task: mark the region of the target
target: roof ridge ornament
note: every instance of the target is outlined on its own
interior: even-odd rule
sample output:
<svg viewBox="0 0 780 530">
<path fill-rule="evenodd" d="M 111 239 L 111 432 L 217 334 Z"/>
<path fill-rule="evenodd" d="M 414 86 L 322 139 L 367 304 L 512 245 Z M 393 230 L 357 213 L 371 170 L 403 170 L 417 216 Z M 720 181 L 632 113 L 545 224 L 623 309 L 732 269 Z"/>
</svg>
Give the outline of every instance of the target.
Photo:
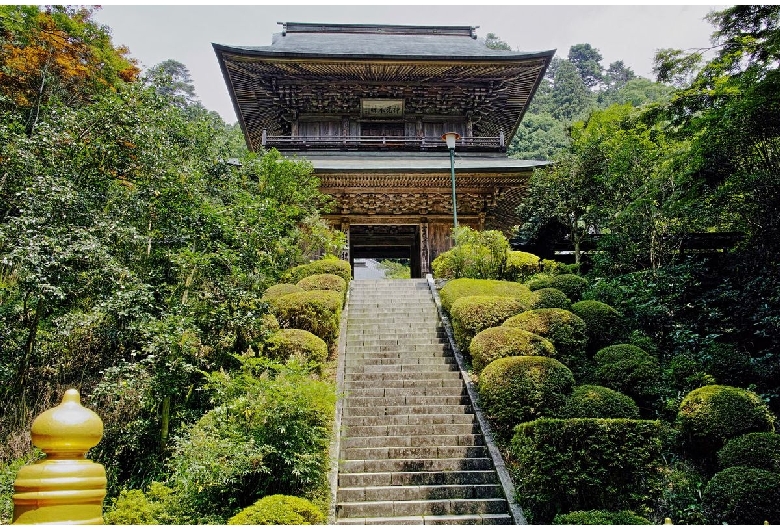
<svg viewBox="0 0 780 530">
<path fill-rule="evenodd" d="M 342 33 L 385 34 L 408 35 L 439 35 L 462 36 L 477 39 L 476 30 L 479 26 L 396 25 L 390 24 L 349 24 L 294 22 L 278 22 L 282 27 L 282 37 L 290 33 L 324 33 L 337 34 Z"/>
</svg>

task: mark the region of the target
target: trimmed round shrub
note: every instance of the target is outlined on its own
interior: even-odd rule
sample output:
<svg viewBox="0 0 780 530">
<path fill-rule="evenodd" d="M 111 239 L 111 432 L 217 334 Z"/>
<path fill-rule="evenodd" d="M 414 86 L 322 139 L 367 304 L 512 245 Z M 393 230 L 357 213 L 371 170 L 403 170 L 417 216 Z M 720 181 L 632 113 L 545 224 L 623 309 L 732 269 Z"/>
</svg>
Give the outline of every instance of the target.
<svg viewBox="0 0 780 530">
<path fill-rule="evenodd" d="M 571 305 L 571 300 L 560 290 L 553 288 L 545 288 L 533 291 L 532 296 L 531 308 L 536 309 L 551 308 L 568 309 Z"/>
<path fill-rule="evenodd" d="M 351 279 L 351 267 L 349 262 L 335 258 L 325 258 L 310 263 L 297 266 L 290 269 L 283 274 L 281 278 L 283 282 L 295 284 L 304 278 L 308 276 L 319 274 L 334 274 L 341 277 L 348 283 Z"/>
<path fill-rule="evenodd" d="M 345 293 L 347 288 L 347 282 L 339 276 L 332 274 L 326 273 L 308 276 L 300 280 L 296 285 L 304 291 L 319 290 L 327 290 L 336 291 L 341 293 Z"/>
<path fill-rule="evenodd" d="M 509 447 L 511 472 L 517 491 L 517 498 L 522 499 L 525 512 L 532 524 L 549 524 L 557 514 L 583 510 L 603 510 L 612 511 L 631 510 L 639 512 L 655 501 L 661 491 L 663 462 L 661 437 L 662 426 L 659 421 L 621 419 L 583 418 L 563 419 L 544 418 L 517 426 Z"/>
<path fill-rule="evenodd" d="M 556 357 L 566 364 L 585 356 L 585 348 L 587 341 L 585 322 L 579 317 L 567 310 L 552 308 L 545 308 L 526 311 L 508 319 L 502 325 L 506 327 L 516 327 L 544 337 L 551 341 L 557 353 Z"/>
<path fill-rule="evenodd" d="M 328 291 L 316 290 L 290 294 L 271 300 L 272 309 L 282 328 L 302 329 L 310 332 L 324 340 L 330 346 L 334 345 L 338 337 L 343 295 L 335 291 Z"/>
<path fill-rule="evenodd" d="M 268 301 L 269 300 L 275 299 L 288 294 L 302 292 L 303 290 L 298 286 L 294 284 L 282 283 L 271 286 L 263 293 L 262 300 Z"/>
<path fill-rule="evenodd" d="M 745 466 L 780 473 L 780 435 L 773 432 L 752 432 L 729 440 L 718 453 L 718 461 L 722 469 L 738 466 Z"/>
<path fill-rule="evenodd" d="M 622 316 L 615 309 L 608 305 L 594 300 L 587 300 L 575 303 L 571 306 L 570 310 L 584 321 L 586 325 L 586 332 L 588 336 L 588 347 L 591 352 L 595 352 L 604 347 L 615 343 L 622 335 Z"/>
<path fill-rule="evenodd" d="M 321 364 L 326 361 L 328 353 L 327 344 L 320 338 L 308 331 L 297 329 L 282 329 L 270 336 L 265 343 L 263 350 L 264 356 L 274 360 L 284 362 L 292 358 L 296 358 L 308 363 Z"/>
<path fill-rule="evenodd" d="M 772 522 L 780 520 L 780 474 L 764 470 L 741 466 L 737 466 L 720 471 L 708 482 L 702 494 L 702 506 L 708 524 L 739 524 L 758 525 L 766 521 Z"/>
<path fill-rule="evenodd" d="M 517 251 L 508 251 L 504 272 L 504 277 L 508 280 L 521 282 L 525 281 L 531 276 L 540 272 L 542 268 L 542 264 L 539 256 L 527 252 Z"/>
<path fill-rule="evenodd" d="M 596 385 L 583 385 L 575 387 L 561 413 L 561 417 L 572 418 L 616 418 L 639 419 L 639 409 L 633 399 L 624 394 L 608 388 Z"/>
<path fill-rule="evenodd" d="M 458 299 L 451 308 L 451 316 L 454 338 L 460 349 L 465 352 L 474 336 L 482 330 L 500 325 L 508 318 L 526 310 L 527 306 L 515 298 L 504 296 L 469 296 Z"/>
<path fill-rule="evenodd" d="M 657 382 L 660 369 L 657 360 L 639 347 L 628 344 L 619 344 L 604 348 L 598 351 L 594 357 L 596 365 L 595 374 L 598 381 L 603 385 L 622 392 L 637 399 L 642 400 L 652 398 L 657 392 Z"/>
<path fill-rule="evenodd" d="M 478 389 L 480 403 L 497 434 L 501 437 L 508 438 L 517 424 L 545 416 L 555 416 L 563 406 L 574 385 L 573 375 L 567 367 L 555 359 L 541 356 L 503 357 L 490 363 L 480 374 Z"/>
<path fill-rule="evenodd" d="M 528 283 L 529 288 L 533 291 L 539 290 L 545 288 L 554 288 L 560 290 L 572 301 L 577 301 L 581 299 L 583 293 L 588 287 L 588 281 L 584 278 L 575 274 L 561 274 L 544 278 L 536 279 Z"/>
<path fill-rule="evenodd" d="M 487 280 L 464 278 L 448 281 L 444 287 L 440 290 L 440 296 L 443 307 L 449 314 L 454 303 L 460 298 L 468 296 L 502 296 L 515 298 L 530 306 L 531 299 L 531 291 L 525 285 L 514 282 L 495 280 Z"/>
<path fill-rule="evenodd" d="M 517 328 L 500 326 L 488 328 L 478 333 L 472 340 L 469 347 L 469 351 L 472 359 L 472 367 L 478 373 L 494 360 L 505 357 L 516 356 L 536 356 L 555 357 L 555 348 L 550 341 L 536 334 Z"/>
<path fill-rule="evenodd" d="M 244 509 L 228 520 L 228 525 L 314 525 L 323 524 L 327 521 L 319 508 L 309 501 L 299 497 L 278 494 L 265 497 L 259 500 L 252 505 Z"/>
<path fill-rule="evenodd" d="M 686 439 L 692 452 L 701 456 L 707 456 L 721 448 L 727 440 L 752 432 L 772 432 L 774 419 L 767 406 L 759 396 L 752 392 L 744 389 L 721 385 L 709 385 L 694 390 L 687 394 L 680 405 L 677 417 L 681 433 Z"/>
<path fill-rule="evenodd" d="M 438 278 L 450 279 L 465 278 L 481 278 L 485 279 L 497 277 L 502 266 L 501 259 L 489 247 L 481 245 L 467 243 L 458 245 L 436 257 L 431 264 L 434 276 Z"/>
<path fill-rule="evenodd" d="M 552 523 L 554 525 L 652 525 L 651 521 L 632 512 L 627 510 L 617 512 L 613 512 L 602 510 L 591 510 L 587 511 L 579 511 L 556 515 Z"/>
</svg>

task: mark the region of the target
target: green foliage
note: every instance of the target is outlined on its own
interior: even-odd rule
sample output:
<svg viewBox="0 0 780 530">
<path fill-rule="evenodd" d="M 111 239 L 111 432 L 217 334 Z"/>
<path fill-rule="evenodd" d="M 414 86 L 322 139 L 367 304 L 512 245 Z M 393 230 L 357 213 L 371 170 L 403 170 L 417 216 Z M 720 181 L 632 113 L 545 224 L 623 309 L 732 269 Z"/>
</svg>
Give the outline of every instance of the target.
<svg viewBox="0 0 780 530">
<path fill-rule="evenodd" d="M 747 390 L 721 385 L 709 385 L 691 391 L 681 402 L 677 418 L 681 432 L 686 439 L 689 451 L 697 457 L 710 457 L 730 439 L 752 432 L 773 431 L 775 418 L 758 395 Z"/>
<path fill-rule="evenodd" d="M 544 288 L 533 291 L 533 294 L 531 308 L 536 309 L 555 308 L 567 310 L 571 305 L 571 300 L 560 290 L 553 288 Z"/>
<path fill-rule="evenodd" d="M 575 274 L 561 274 L 542 279 L 536 280 L 529 282 L 528 286 L 533 291 L 539 290 L 545 288 L 554 288 L 560 290 L 572 301 L 579 301 L 582 297 L 583 292 L 588 288 L 588 280 Z"/>
<path fill-rule="evenodd" d="M 453 305 L 458 299 L 468 296 L 502 296 L 515 298 L 524 303 L 530 303 L 532 298 L 530 290 L 524 285 L 514 282 L 495 280 L 489 280 L 461 278 L 462 279 L 450 280 L 440 291 L 440 295 L 443 308 L 450 313 Z"/>
<path fill-rule="evenodd" d="M 302 292 L 304 289 L 294 284 L 281 283 L 273 285 L 264 291 L 262 298 L 265 301 L 278 298 L 285 295 L 289 294 Z"/>
<path fill-rule="evenodd" d="M 228 525 L 313 525 L 325 523 L 325 517 L 317 507 L 306 499 L 285 495 L 272 495 L 263 498 L 243 510 L 228 520 Z"/>
<path fill-rule="evenodd" d="M 722 469 L 739 466 L 755 468 L 780 473 L 780 435 L 774 432 L 753 432 L 728 440 L 718 452 L 718 463 Z"/>
<path fill-rule="evenodd" d="M 263 347 L 262 354 L 270 359 L 283 362 L 293 359 L 297 359 L 314 367 L 318 367 L 327 360 L 328 353 L 327 344 L 321 339 L 308 331 L 297 329 L 281 329 L 267 339 Z"/>
<path fill-rule="evenodd" d="M 706 480 L 695 467 L 683 460 L 679 460 L 662 469 L 663 488 L 655 507 L 656 518 L 660 521 L 668 517 L 677 525 L 699 525 L 706 524 L 706 520 L 702 511 L 701 500 L 702 490 Z"/>
<path fill-rule="evenodd" d="M 310 332 L 322 339 L 331 347 L 335 344 L 338 336 L 343 299 L 343 295 L 335 291 L 314 290 L 297 293 L 293 293 L 271 300 L 272 309 L 282 328 L 302 329 Z"/>
<path fill-rule="evenodd" d="M 586 323 L 586 330 L 588 337 L 588 348 L 592 353 L 619 340 L 623 334 L 623 328 L 622 315 L 609 305 L 593 300 L 587 300 L 575 303 L 571 307 L 571 312 L 580 317 Z"/>
<path fill-rule="evenodd" d="M 215 396 L 215 408 L 208 412 L 182 436 L 177 439 L 170 465 L 171 476 L 170 484 L 195 515 L 213 515 L 225 519 L 257 498 L 273 493 L 296 495 L 312 494 L 325 483 L 329 463 L 328 450 L 336 399 L 334 385 L 315 380 L 296 370 L 282 367 L 278 373 L 253 373 L 251 362 L 238 374 L 214 373 L 210 385 Z"/>
<path fill-rule="evenodd" d="M 612 512 L 603 510 L 590 510 L 588 511 L 578 511 L 556 515 L 552 522 L 555 525 L 651 525 L 651 521 L 628 510 L 616 512 Z"/>
<path fill-rule="evenodd" d="M 145 493 L 141 490 L 122 490 L 111 506 L 104 512 L 104 520 L 107 525 L 150 525 L 173 524 L 185 524 L 187 517 L 183 514 L 174 491 L 159 482 L 152 482 Z"/>
<path fill-rule="evenodd" d="M 505 236 L 500 231 L 479 231 L 463 226 L 454 231 L 455 247 L 441 254 L 434 259 L 431 265 L 435 277 L 448 279 L 467 278 L 499 280 L 503 278 L 509 248 L 509 244 Z"/>
<path fill-rule="evenodd" d="M 334 274 L 341 277 L 346 282 L 351 281 L 351 269 L 349 262 L 332 257 L 326 257 L 326 258 L 294 267 L 286 271 L 281 278 L 284 283 L 296 283 L 308 276 L 319 274 Z"/>
<path fill-rule="evenodd" d="M 527 305 L 516 298 L 505 296 L 486 296 L 467 296 L 457 299 L 450 309 L 454 338 L 459 347 L 465 352 L 476 334 L 485 329 L 501 325 L 506 319 L 527 309 Z"/>
<path fill-rule="evenodd" d="M 489 364 L 496 359 L 513 356 L 535 356 L 556 357 L 556 352 L 552 343 L 543 337 L 522 329 L 503 326 L 488 328 L 477 333 L 470 342 L 469 351 L 471 356 L 473 369 L 478 373 Z"/>
<path fill-rule="evenodd" d="M 704 489 L 702 497 L 703 510 L 709 524 L 736 524 L 759 525 L 766 521 L 775 521 L 780 519 L 780 474 L 759 469 L 738 466 L 726 469 L 715 474 Z"/>
<path fill-rule="evenodd" d="M 530 253 L 518 251 L 508 251 L 503 275 L 506 280 L 518 282 L 523 282 L 541 270 L 541 261 L 539 257 Z"/>
<path fill-rule="evenodd" d="M 326 273 L 308 276 L 300 280 L 296 285 L 305 291 L 318 290 L 331 290 L 346 294 L 347 282 L 339 276 L 332 274 Z"/>
<path fill-rule="evenodd" d="M 567 418 L 616 418 L 639 419 L 639 409 L 633 399 L 622 393 L 605 387 L 594 385 L 584 385 L 575 387 L 565 406 L 561 412 L 561 416 Z"/>
<path fill-rule="evenodd" d="M 585 333 L 586 327 L 583 319 L 564 309 L 545 308 L 531 310 L 521 313 L 506 320 L 502 326 L 519 328 L 544 337 L 552 342 L 557 353 L 556 357 L 565 364 L 577 365 L 584 358 L 587 338 Z"/>
<path fill-rule="evenodd" d="M 658 394 L 658 387 L 659 364 L 656 359 L 640 348 L 629 344 L 619 344 L 604 348 L 598 351 L 594 357 L 596 364 L 595 376 L 601 384 L 624 393 L 644 403 L 651 399 Z"/>
<path fill-rule="evenodd" d="M 411 279 L 411 270 L 408 259 L 392 260 L 391 258 L 380 261 L 379 266 L 385 273 L 385 277 L 389 279 Z"/>
<path fill-rule="evenodd" d="M 535 421 L 518 425 L 511 443 L 512 465 L 512 476 L 517 489 L 517 495 L 534 525 L 550 523 L 556 514 L 582 510 L 632 511 L 647 514 L 649 506 L 660 490 L 661 446 L 661 422 L 625 419 L 540 419 Z"/>
<path fill-rule="evenodd" d="M 544 416 L 556 416 L 563 406 L 574 385 L 574 379 L 570 370 L 558 361 L 548 357 L 536 356 L 503 357 L 490 363 L 480 374 L 478 388 L 480 403 L 498 436 L 505 440 L 509 438 L 515 425 Z"/>
</svg>

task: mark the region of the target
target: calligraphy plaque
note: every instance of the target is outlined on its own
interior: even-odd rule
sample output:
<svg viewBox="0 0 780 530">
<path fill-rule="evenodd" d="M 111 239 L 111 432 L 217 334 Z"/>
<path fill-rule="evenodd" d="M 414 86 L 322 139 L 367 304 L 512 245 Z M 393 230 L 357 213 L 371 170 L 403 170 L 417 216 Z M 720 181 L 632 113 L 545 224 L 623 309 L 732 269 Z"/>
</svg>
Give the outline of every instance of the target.
<svg viewBox="0 0 780 530">
<path fill-rule="evenodd" d="M 404 113 L 404 100 L 378 99 L 361 99 L 361 117 L 392 118 L 402 117 Z"/>
</svg>

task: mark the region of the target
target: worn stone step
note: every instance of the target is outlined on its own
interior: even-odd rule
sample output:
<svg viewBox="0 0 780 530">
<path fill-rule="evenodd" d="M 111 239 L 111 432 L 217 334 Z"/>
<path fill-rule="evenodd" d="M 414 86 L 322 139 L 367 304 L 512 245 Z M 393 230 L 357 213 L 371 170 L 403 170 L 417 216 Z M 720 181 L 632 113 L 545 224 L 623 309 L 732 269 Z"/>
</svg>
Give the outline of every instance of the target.
<svg viewBox="0 0 780 530">
<path fill-rule="evenodd" d="M 426 354 L 433 356 L 437 353 L 442 354 L 452 354 L 448 345 L 440 343 L 436 344 L 429 344 L 381 345 L 376 341 L 362 341 L 360 342 L 348 344 L 347 350 L 355 349 L 363 353 L 377 353 L 390 352 L 398 354 L 403 354 L 398 356 L 402 361 L 407 355 L 411 358 L 417 358 Z M 348 354 L 347 356 L 347 363 L 353 360 Z"/>
<path fill-rule="evenodd" d="M 352 415 L 343 417 L 342 422 L 342 426 L 371 425 L 408 425 L 431 424 L 451 424 L 472 423 L 476 420 L 474 414 L 414 414 L 410 415 L 400 414 L 395 415 L 373 416 Z"/>
<path fill-rule="evenodd" d="M 346 394 L 346 397 L 383 397 L 406 396 L 448 396 L 467 395 L 465 387 L 460 385 L 449 387 L 438 387 L 402 388 L 384 388 L 378 387 L 350 389 Z"/>
<path fill-rule="evenodd" d="M 445 459 L 460 458 L 489 458 L 489 452 L 485 446 L 441 446 L 437 447 L 389 447 L 367 448 L 351 448 L 341 451 L 342 460 L 362 460 L 415 459 L 434 459 L 441 458 Z"/>
<path fill-rule="evenodd" d="M 374 365 L 398 366 L 402 364 L 435 365 L 457 365 L 456 361 L 453 356 L 435 355 L 423 355 L 425 356 L 406 357 L 400 358 L 396 357 L 384 358 L 375 358 L 351 359 L 347 360 L 345 364 L 347 368 Z"/>
<path fill-rule="evenodd" d="M 390 425 L 360 426 L 349 426 L 343 430 L 345 437 L 364 437 L 384 436 L 449 435 L 472 434 L 479 433 L 477 424 L 460 423 L 458 424 L 448 424 Z"/>
<path fill-rule="evenodd" d="M 345 460 L 340 463 L 340 473 L 348 474 L 357 473 L 408 472 L 443 472 L 466 471 L 493 471 L 493 464 L 490 458 L 438 458 L 434 459 L 396 459 L 376 460 L 372 459 L 358 460 Z M 442 484 L 451 482 L 437 482 Z"/>
<path fill-rule="evenodd" d="M 356 518 L 342 518 L 338 520 L 336 524 L 341 525 L 510 525 L 514 524 L 510 515 L 506 514 L 466 514 L 462 515 L 437 515 L 394 517 Z"/>
<path fill-rule="evenodd" d="M 345 368 L 345 375 L 356 374 L 362 374 L 366 375 L 373 374 L 400 374 L 411 373 L 420 375 L 428 373 L 453 372 L 458 373 L 457 365 L 441 364 L 430 365 L 410 364 L 395 364 L 393 365 L 367 365 L 349 366 Z"/>
<path fill-rule="evenodd" d="M 355 415 L 362 416 L 374 416 L 379 417 L 397 415 L 441 414 L 470 414 L 474 412 L 471 404 L 464 405 L 414 405 L 396 406 L 374 407 L 344 407 L 343 416 Z"/>
<path fill-rule="evenodd" d="M 400 501 L 406 501 L 426 499 L 487 499 L 499 497 L 504 493 L 499 484 L 490 484 L 488 485 L 441 485 L 419 486 L 395 486 L 373 487 L 339 488 L 338 493 L 342 502 Z"/>
<path fill-rule="evenodd" d="M 346 400 L 346 408 L 369 407 L 374 408 L 378 407 L 412 405 L 463 405 L 471 403 L 467 395 L 460 395 L 454 396 L 433 396 L 421 395 L 373 397 L 349 396 Z"/>
<path fill-rule="evenodd" d="M 452 358 L 453 356 L 449 348 L 438 348 L 434 351 L 421 351 L 417 352 L 393 351 L 369 351 L 365 350 L 351 353 L 346 360 L 344 364 L 353 363 L 359 363 L 364 360 L 370 360 L 383 359 L 394 360 L 432 358 Z"/>
<path fill-rule="evenodd" d="M 403 501 L 377 501 L 355 502 L 340 502 L 337 507 L 337 516 L 346 518 L 361 517 L 429 515 L 499 513 L 507 511 L 506 499 L 498 498 L 488 499 L 430 499 Z"/>
<path fill-rule="evenodd" d="M 471 434 L 430 434 L 408 435 L 366 436 L 353 436 L 343 437 L 341 441 L 341 448 L 346 449 L 354 447 L 366 448 L 371 447 L 413 447 L 466 445 L 464 446 L 482 445 L 484 442 L 481 434 Z"/>
<path fill-rule="evenodd" d="M 494 484 L 498 482 L 497 475 L 492 466 L 488 469 L 461 469 L 437 471 L 433 470 L 414 471 L 406 470 L 371 471 L 345 472 L 339 474 L 338 481 L 339 487 L 397 486 L 406 485 L 432 485 L 455 484 Z"/>
<path fill-rule="evenodd" d="M 436 379 L 431 379 L 431 373 L 423 373 L 419 374 L 407 373 L 403 374 L 403 378 L 398 374 L 385 374 L 381 373 L 377 374 L 354 373 L 347 377 L 345 373 L 345 383 L 347 391 L 351 389 L 373 387 L 393 388 L 448 387 L 462 385 L 463 383 L 459 372 L 442 372 L 438 374 Z M 381 381 L 381 385 L 377 383 Z"/>
</svg>

